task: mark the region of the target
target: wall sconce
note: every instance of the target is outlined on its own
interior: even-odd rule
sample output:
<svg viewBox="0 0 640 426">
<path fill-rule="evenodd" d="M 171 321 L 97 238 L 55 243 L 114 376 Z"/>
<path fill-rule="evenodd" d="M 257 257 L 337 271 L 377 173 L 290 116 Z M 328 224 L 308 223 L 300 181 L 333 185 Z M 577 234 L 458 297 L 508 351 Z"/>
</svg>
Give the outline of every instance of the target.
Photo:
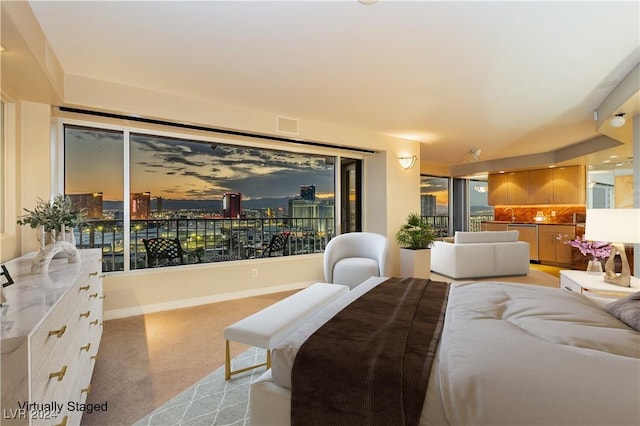
<svg viewBox="0 0 640 426">
<path fill-rule="evenodd" d="M 612 127 L 618 128 L 624 126 L 626 122 L 625 115 L 625 113 L 620 113 L 616 115 L 611 119 L 610 123 Z"/>
<path fill-rule="evenodd" d="M 411 156 L 399 157 L 398 160 L 403 168 L 405 169 L 409 169 L 413 167 L 417 159 L 417 156 L 413 155 Z"/>
</svg>

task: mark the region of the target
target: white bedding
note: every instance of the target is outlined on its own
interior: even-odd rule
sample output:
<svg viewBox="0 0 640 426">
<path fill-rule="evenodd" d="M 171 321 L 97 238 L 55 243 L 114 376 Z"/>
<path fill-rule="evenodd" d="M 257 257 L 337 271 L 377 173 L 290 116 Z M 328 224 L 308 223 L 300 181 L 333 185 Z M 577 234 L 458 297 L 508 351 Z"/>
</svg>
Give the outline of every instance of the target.
<svg viewBox="0 0 640 426">
<path fill-rule="evenodd" d="M 640 334 L 611 316 L 585 296 L 563 290 L 530 285 L 493 282 L 453 283 L 452 285 L 438 357 L 433 368 L 421 421 L 422 425 L 446 424 L 459 425 L 640 425 Z M 307 337 L 350 301 L 386 279 L 376 278 L 367 281 L 314 317 L 273 350 L 272 375 L 276 385 L 291 389 L 291 368 L 298 349 Z"/>
</svg>

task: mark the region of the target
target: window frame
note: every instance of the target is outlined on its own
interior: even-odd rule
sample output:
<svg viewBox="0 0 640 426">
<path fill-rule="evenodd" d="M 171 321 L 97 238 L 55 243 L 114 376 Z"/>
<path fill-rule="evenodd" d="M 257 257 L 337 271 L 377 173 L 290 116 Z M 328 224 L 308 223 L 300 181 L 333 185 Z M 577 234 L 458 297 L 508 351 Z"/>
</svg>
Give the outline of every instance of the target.
<svg viewBox="0 0 640 426">
<path fill-rule="evenodd" d="M 165 125 L 146 124 L 141 126 L 120 124 L 118 119 L 111 119 L 89 120 L 69 117 L 59 111 L 59 116 L 54 117 L 54 131 L 52 132 L 55 163 L 52 173 L 52 194 L 65 194 L 64 132 L 67 125 L 122 132 L 124 139 L 123 153 L 124 177 L 123 200 L 128 200 L 131 194 L 130 187 L 130 134 L 143 134 L 161 137 L 184 139 L 192 141 L 213 144 L 222 144 L 249 148 L 284 151 L 306 155 L 328 156 L 334 158 L 334 212 L 333 225 L 336 235 L 340 233 L 340 214 L 339 201 L 341 183 L 340 178 L 340 158 L 348 158 L 362 161 L 366 158 L 366 153 L 325 146 L 305 145 L 231 135 L 210 135 L 203 131 L 181 130 L 167 130 Z M 124 270 L 115 272 L 126 272 L 134 270 L 130 268 L 130 231 L 131 217 L 130 206 L 129 202 L 123 202 L 124 242 Z"/>
</svg>

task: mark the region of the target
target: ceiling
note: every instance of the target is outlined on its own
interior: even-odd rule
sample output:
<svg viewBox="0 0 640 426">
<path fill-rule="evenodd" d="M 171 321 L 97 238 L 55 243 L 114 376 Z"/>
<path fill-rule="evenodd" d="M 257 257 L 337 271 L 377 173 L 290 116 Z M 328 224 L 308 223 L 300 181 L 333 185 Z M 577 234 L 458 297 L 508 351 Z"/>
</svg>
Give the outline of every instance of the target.
<svg viewBox="0 0 640 426">
<path fill-rule="evenodd" d="M 65 73 L 111 81 L 194 98 L 212 99 L 293 118 L 339 124 L 421 141 L 423 161 L 451 166 L 469 161 L 469 150 L 480 147 L 482 161 L 552 151 L 599 136 L 593 113 L 613 88 L 640 60 L 640 2 L 492 2 L 378 1 L 369 5 L 351 1 L 174 1 L 30 1 L 33 10 Z M 629 104 L 638 114 L 638 97 Z M 630 141 L 620 148 L 630 153 Z"/>
</svg>

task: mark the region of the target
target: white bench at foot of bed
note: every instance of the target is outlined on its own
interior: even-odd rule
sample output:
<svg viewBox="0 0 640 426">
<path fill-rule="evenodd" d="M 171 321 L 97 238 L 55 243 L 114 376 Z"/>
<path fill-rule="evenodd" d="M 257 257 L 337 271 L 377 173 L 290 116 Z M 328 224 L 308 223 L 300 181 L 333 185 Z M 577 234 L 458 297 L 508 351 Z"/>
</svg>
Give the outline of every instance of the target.
<svg viewBox="0 0 640 426">
<path fill-rule="evenodd" d="M 301 325 L 309 318 L 324 307 L 349 291 L 349 287 L 337 284 L 316 283 L 226 328 L 223 334 L 226 340 L 225 357 L 225 377 L 228 381 L 232 375 L 263 366 L 271 368 L 271 357 L 270 350 Z M 267 358 L 265 363 L 252 366 L 231 372 L 230 341 L 238 342 L 266 349 L 267 353 Z"/>
</svg>

